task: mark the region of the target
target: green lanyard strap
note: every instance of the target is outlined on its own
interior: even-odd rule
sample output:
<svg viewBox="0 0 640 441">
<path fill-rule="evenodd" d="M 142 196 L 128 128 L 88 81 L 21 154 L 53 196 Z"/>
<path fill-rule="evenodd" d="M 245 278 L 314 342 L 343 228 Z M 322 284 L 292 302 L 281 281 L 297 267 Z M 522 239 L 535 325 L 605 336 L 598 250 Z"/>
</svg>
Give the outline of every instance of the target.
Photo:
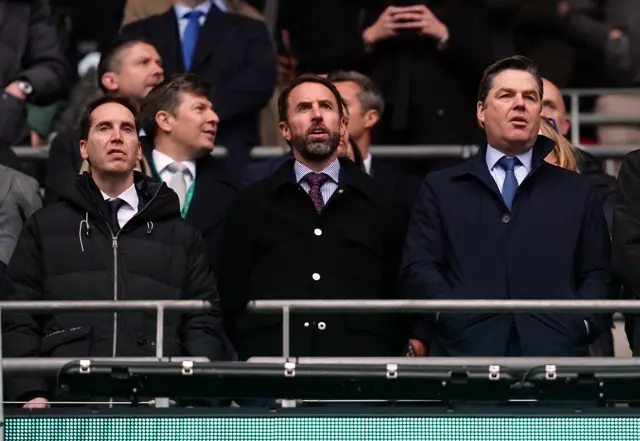
<svg viewBox="0 0 640 441">
<path fill-rule="evenodd" d="M 195 190 L 195 177 L 191 183 L 185 197 L 185 201 L 181 213 L 181 218 L 186 219 L 190 206 Z M 161 182 L 164 182 L 154 163 L 152 163 L 153 170 L 154 170 L 156 175 L 157 175 Z"/>
</svg>

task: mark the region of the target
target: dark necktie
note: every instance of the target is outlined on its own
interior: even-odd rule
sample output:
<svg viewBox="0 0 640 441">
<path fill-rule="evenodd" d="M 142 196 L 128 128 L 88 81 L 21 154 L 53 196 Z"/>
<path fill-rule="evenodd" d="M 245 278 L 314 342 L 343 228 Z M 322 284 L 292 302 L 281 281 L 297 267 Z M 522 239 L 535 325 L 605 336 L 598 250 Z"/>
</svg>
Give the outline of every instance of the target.
<svg viewBox="0 0 640 441">
<path fill-rule="evenodd" d="M 118 211 L 126 202 L 121 199 L 118 198 L 107 201 L 107 203 L 109 210 L 109 222 L 111 226 L 112 231 L 114 235 L 117 235 L 120 230 L 118 219 Z"/>
<path fill-rule="evenodd" d="M 329 179 L 328 175 L 324 173 L 312 173 L 307 174 L 303 179 L 308 183 L 310 188 L 309 195 L 318 213 L 322 211 L 325 205 L 324 201 L 322 197 L 321 190 L 322 185 Z"/>
<path fill-rule="evenodd" d="M 182 52 L 185 71 L 190 71 L 200 31 L 200 18 L 205 15 L 202 11 L 194 10 L 182 16 L 189 21 L 188 22 L 183 35 L 182 44 Z"/>
<path fill-rule="evenodd" d="M 500 166 L 505 172 L 505 177 L 502 189 L 502 193 L 504 201 L 508 209 L 511 210 L 513 201 L 518 184 L 514 171 L 516 165 L 520 164 L 519 158 L 503 156 L 498 162 Z"/>
</svg>

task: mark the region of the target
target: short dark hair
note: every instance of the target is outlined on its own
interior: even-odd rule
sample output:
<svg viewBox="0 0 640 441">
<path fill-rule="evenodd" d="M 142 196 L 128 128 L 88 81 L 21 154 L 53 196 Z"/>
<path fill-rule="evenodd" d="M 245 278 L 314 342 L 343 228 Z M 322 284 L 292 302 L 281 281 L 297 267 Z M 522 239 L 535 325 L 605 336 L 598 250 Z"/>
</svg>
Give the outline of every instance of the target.
<svg viewBox="0 0 640 441">
<path fill-rule="evenodd" d="M 342 118 L 344 114 L 343 107 L 344 104 L 341 95 L 333 83 L 327 79 L 316 75 L 308 74 L 300 76 L 288 84 L 281 92 L 278 99 L 278 104 L 279 122 L 287 122 L 288 104 L 288 99 L 293 89 L 304 83 L 315 83 L 322 84 L 330 90 L 336 99 L 338 106 L 339 117 Z"/>
<path fill-rule="evenodd" d="M 135 120 L 137 116 L 137 112 L 136 108 L 130 100 L 125 97 L 105 95 L 91 102 L 83 112 L 80 123 L 80 140 L 87 140 L 92 123 L 92 114 L 95 109 L 105 104 L 112 103 L 120 104 L 122 106 L 128 109 L 133 115 Z M 137 130 L 137 121 L 136 123 L 136 132 Z"/>
<path fill-rule="evenodd" d="M 135 45 L 141 43 L 153 46 L 153 43 L 141 38 L 131 38 L 119 36 L 109 44 L 107 49 L 101 54 L 100 60 L 97 68 L 98 84 L 100 88 L 104 93 L 108 93 L 110 91 L 102 84 L 102 79 L 105 74 L 109 72 L 119 72 L 123 52 Z"/>
<path fill-rule="evenodd" d="M 376 110 L 381 116 L 384 110 L 384 99 L 380 90 L 374 81 L 366 75 L 356 71 L 336 71 L 328 74 L 328 78 L 332 83 L 343 82 L 352 82 L 358 85 L 360 89 L 358 94 L 358 98 L 364 111 Z"/>
<path fill-rule="evenodd" d="M 155 139 L 158 129 L 156 118 L 157 113 L 161 111 L 165 111 L 175 115 L 180 104 L 180 94 L 185 92 L 204 97 L 208 97 L 211 91 L 211 87 L 208 83 L 201 80 L 197 75 L 190 73 L 184 73 L 175 75 L 156 86 L 143 100 L 141 106 L 141 124 L 146 136 L 151 140 Z"/>
<path fill-rule="evenodd" d="M 536 64 L 530 59 L 526 57 L 517 55 L 499 60 L 487 68 L 480 83 L 478 91 L 478 100 L 485 104 L 490 90 L 494 86 L 494 82 L 497 75 L 507 70 L 517 70 L 527 72 L 533 76 L 537 84 L 540 98 L 542 101 L 543 93 L 543 83 L 542 78 L 538 72 Z"/>
</svg>

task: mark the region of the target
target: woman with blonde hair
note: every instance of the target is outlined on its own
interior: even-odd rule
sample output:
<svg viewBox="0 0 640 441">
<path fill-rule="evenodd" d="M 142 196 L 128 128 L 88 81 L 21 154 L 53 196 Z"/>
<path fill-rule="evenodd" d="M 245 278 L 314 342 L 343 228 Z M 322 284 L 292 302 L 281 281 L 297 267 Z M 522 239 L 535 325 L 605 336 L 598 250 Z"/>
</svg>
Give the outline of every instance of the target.
<svg viewBox="0 0 640 441">
<path fill-rule="evenodd" d="M 539 133 L 544 136 L 554 141 L 555 145 L 552 151 L 545 159 L 547 162 L 560 167 L 580 173 L 581 155 L 578 149 L 577 149 L 563 136 L 558 132 L 555 126 L 555 122 L 551 119 L 544 118 L 541 124 Z"/>
</svg>

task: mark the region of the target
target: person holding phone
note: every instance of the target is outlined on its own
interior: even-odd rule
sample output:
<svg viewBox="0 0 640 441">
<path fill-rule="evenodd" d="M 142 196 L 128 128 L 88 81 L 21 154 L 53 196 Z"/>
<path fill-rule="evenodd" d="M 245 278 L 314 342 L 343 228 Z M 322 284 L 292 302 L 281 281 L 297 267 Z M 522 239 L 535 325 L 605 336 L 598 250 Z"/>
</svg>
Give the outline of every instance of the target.
<svg viewBox="0 0 640 441">
<path fill-rule="evenodd" d="M 493 62 L 491 35 L 484 9 L 478 2 L 467 0 L 372 0 L 365 8 L 366 14 L 361 35 L 369 64 L 364 71 L 382 90 L 387 107 L 374 143 L 388 145 L 427 144 L 472 144 L 482 141 L 482 135 L 477 126 L 473 112 L 464 110 L 472 108 L 475 103 L 475 88 L 482 76 L 484 68 Z M 408 171 L 423 173 L 450 164 L 450 160 L 433 160 L 425 167 L 424 162 L 419 162 L 419 169 L 415 169 L 416 160 L 406 166 Z"/>
</svg>

